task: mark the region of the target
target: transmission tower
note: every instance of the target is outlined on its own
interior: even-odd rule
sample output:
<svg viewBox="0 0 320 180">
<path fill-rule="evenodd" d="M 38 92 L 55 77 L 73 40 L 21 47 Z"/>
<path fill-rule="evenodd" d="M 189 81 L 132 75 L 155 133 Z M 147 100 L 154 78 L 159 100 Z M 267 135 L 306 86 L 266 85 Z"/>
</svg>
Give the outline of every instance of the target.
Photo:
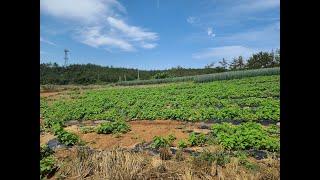
<svg viewBox="0 0 320 180">
<path fill-rule="evenodd" d="M 64 49 L 65 57 L 64 58 L 65 62 L 64 66 L 66 67 L 68 62 L 68 52 L 71 52 L 67 49 Z"/>
</svg>

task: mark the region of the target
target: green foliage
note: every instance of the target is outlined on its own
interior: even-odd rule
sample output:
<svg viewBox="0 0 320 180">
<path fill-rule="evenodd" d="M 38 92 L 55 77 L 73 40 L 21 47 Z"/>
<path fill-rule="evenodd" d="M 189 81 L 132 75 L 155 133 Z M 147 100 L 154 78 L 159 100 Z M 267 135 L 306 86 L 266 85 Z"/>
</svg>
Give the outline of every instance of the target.
<svg viewBox="0 0 320 180">
<path fill-rule="evenodd" d="M 275 75 L 279 75 L 280 73 L 280 68 L 266 68 L 262 69 L 247 70 L 237 71 L 231 71 L 220 73 L 204 75 L 200 75 L 195 77 L 194 80 L 194 82 L 201 83 L 206 82 L 210 82 L 215 81 L 222 80 L 239 79 L 247 77 L 264 76 Z"/>
<path fill-rule="evenodd" d="M 79 137 L 75 134 L 65 131 L 61 131 L 63 132 L 59 133 L 57 137 L 59 141 L 60 142 L 66 145 L 67 146 L 72 146 L 76 144 L 80 143 L 80 141 Z"/>
<path fill-rule="evenodd" d="M 207 140 L 207 139 L 206 135 L 202 133 L 198 134 L 197 134 L 193 132 L 191 133 L 190 134 L 188 139 L 188 143 L 192 146 L 201 146 L 205 145 L 205 144 Z"/>
<path fill-rule="evenodd" d="M 47 85 L 42 87 L 43 90 L 51 90 L 52 85 L 56 85 L 79 84 L 83 85 L 94 84 L 100 84 L 113 83 L 118 82 L 119 78 L 128 80 L 124 82 L 128 82 L 137 79 L 137 69 L 118 68 L 110 67 L 103 67 L 98 65 L 90 64 L 73 64 L 66 67 L 60 66 L 57 64 L 46 63 L 48 64 L 40 64 L 40 85 Z M 215 73 L 225 71 L 218 68 L 202 69 L 190 69 L 178 67 L 179 68 L 173 68 L 166 70 L 139 70 L 139 76 L 141 80 L 152 79 L 156 74 L 160 75 L 157 77 L 167 77 L 167 73 L 175 77 L 191 76 L 195 75 Z"/>
<path fill-rule="evenodd" d="M 57 137 L 58 141 L 62 143 L 67 146 L 72 146 L 80 143 L 80 139 L 76 134 L 69 132 L 65 131 L 61 125 L 57 123 L 52 125 L 52 129 L 54 133 Z"/>
<path fill-rule="evenodd" d="M 260 167 L 258 165 L 253 163 L 248 160 L 248 156 L 246 152 L 242 151 L 236 151 L 234 155 L 236 157 L 239 159 L 239 164 L 243 166 L 247 169 L 252 170 L 256 170 Z"/>
<path fill-rule="evenodd" d="M 247 63 L 246 65 L 248 69 L 266 68 L 275 67 L 280 65 L 280 56 L 276 58 L 274 58 L 272 53 L 264 52 L 261 52 L 254 54 L 249 58 Z"/>
<path fill-rule="evenodd" d="M 279 141 L 279 137 L 271 136 L 266 128 L 265 128 L 260 124 L 252 122 L 247 122 L 249 123 L 244 123 L 240 125 L 233 125 L 229 123 L 216 124 L 212 126 L 212 132 L 219 142 L 222 145 L 228 149 L 235 150 L 242 150 L 251 149 L 262 150 L 275 151 L 279 151 L 280 145 Z"/>
<path fill-rule="evenodd" d="M 181 149 L 186 148 L 187 147 L 187 143 L 183 140 L 180 140 L 178 143 L 178 147 Z"/>
<path fill-rule="evenodd" d="M 125 133 L 129 131 L 130 131 L 130 126 L 124 121 L 120 120 L 118 121 L 112 122 L 108 122 L 100 124 L 101 125 L 97 127 L 96 132 L 99 134 L 109 134 L 114 133 L 112 134 L 121 133 Z"/>
<path fill-rule="evenodd" d="M 103 123 L 99 125 L 96 129 L 96 132 L 99 134 L 110 134 L 114 131 L 113 130 L 112 122 L 105 122 L 107 123 Z"/>
<path fill-rule="evenodd" d="M 46 177 L 48 175 L 52 173 L 56 170 L 57 166 L 55 164 L 56 162 L 54 156 L 50 155 L 52 156 L 49 156 L 45 157 L 40 160 L 40 177 L 41 179 Z"/>
<path fill-rule="evenodd" d="M 95 128 L 94 127 L 90 127 L 84 126 L 85 127 L 80 127 L 80 132 L 84 134 L 95 132 Z"/>
<path fill-rule="evenodd" d="M 172 134 L 171 133 L 168 137 L 168 139 L 171 143 L 172 142 L 177 139 L 176 138 L 173 134 Z"/>
<path fill-rule="evenodd" d="M 280 117 L 280 103 L 279 96 L 280 92 L 279 75 L 274 76 L 265 76 L 214 82 L 200 84 L 188 83 L 179 83 L 156 87 L 141 87 L 119 88 L 115 87 L 98 90 L 89 90 L 80 97 L 75 99 L 59 99 L 53 100 L 48 106 L 47 99 L 42 100 L 43 116 L 46 125 L 50 127 L 57 122 L 61 124 L 66 121 L 73 120 L 93 120 L 100 119 L 113 121 L 120 118 L 133 119 L 173 119 L 189 121 L 198 121 L 215 120 L 219 121 L 230 120 L 235 121 L 239 120 L 244 121 L 248 121 L 271 120 L 278 121 Z"/>
<path fill-rule="evenodd" d="M 195 158 L 195 160 L 199 162 L 203 162 L 209 165 L 211 165 L 215 162 L 217 166 L 223 166 L 228 163 L 230 162 L 230 157 L 226 152 L 222 151 L 216 152 L 214 153 L 207 150 L 204 150 L 204 151 L 200 153 L 198 157 Z"/>
<path fill-rule="evenodd" d="M 166 148 L 172 146 L 173 141 L 176 139 L 173 135 L 169 135 L 168 137 L 155 136 L 153 139 L 153 141 L 151 145 L 152 148 L 157 148 L 155 149 L 162 148 Z"/>
<path fill-rule="evenodd" d="M 40 147 L 40 159 L 42 159 L 51 155 L 55 152 L 54 151 L 50 149 L 47 145 L 43 145 L 41 146 Z"/>
<path fill-rule="evenodd" d="M 192 81 L 198 83 L 217 81 L 224 80 L 239 79 L 249 77 L 261 76 L 278 75 L 280 74 L 280 68 L 276 67 L 274 68 L 269 68 L 259 69 L 240 71 L 230 71 L 224 72 L 225 70 L 219 73 L 207 74 L 192 76 L 177 77 L 161 79 L 142 80 L 130 81 L 125 81 L 117 83 L 117 85 L 127 86 L 134 85 L 139 85 L 156 84 L 167 83 L 184 82 L 188 82 Z"/>
<path fill-rule="evenodd" d="M 245 63 L 242 56 L 237 57 L 239 58 L 234 58 L 231 64 L 230 65 L 230 69 L 233 70 L 240 70 L 245 68 Z"/>
<path fill-rule="evenodd" d="M 49 174 L 55 171 L 56 167 L 55 163 L 56 163 L 55 159 L 53 155 L 54 152 L 46 145 L 42 145 L 41 147 L 40 145 L 40 178 L 44 178 L 45 177 Z"/>
<path fill-rule="evenodd" d="M 166 72 L 161 72 L 156 74 L 152 77 L 155 79 L 163 79 L 171 77 L 171 75 Z"/>
</svg>

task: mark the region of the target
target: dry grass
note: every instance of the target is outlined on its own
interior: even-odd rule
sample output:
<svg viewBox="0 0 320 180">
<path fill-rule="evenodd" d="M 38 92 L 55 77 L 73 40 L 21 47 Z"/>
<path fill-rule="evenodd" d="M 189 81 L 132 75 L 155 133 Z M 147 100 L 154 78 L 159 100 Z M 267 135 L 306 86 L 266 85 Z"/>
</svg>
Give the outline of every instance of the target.
<svg viewBox="0 0 320 180">
<path fill-rule="evenodd" d="M 256 170 L 249 170 L 239 164 L 239 159 L 234 157 L 231 158 L 229 163 L 225 164 L 225 166 L 217 166 L 214 163 L 210 165 L 205 163 L 198 164 L 191 157 L 187 156 L 181 161 L 177 161 L 175 156 L 170 160 L 163 160 L 158 156 L 149 156 L 143 153 L 134 153 L 118 148 L 113 149 L 109 151 L 94 151 L 87 148 L 77 148 L 73 150 L 73 156 L 69 154 L 70 158 L 60 158 L 61 162 L 60 170 L 56 173 L 56 177 L 59 177 L 63 179 L 84 179 L 129 180 L 160 179 L 194 180 L 211 180 L 215 179 L 224 180 L 232 179 L 237 180 L 249 179 L 247 180 L 266 179 L 280 179 L 280 161 L 271 156 L 266 159 L 258 161 L 253 159 L 249 159 L 250 162 L 258 164 L 260 169 Z M 209 152 L 218 152 L 222 150 L 221 147 L 209 147 Z M 216 168 L 218 167 L 218 174 L 216 174 Z"/>
</svg>

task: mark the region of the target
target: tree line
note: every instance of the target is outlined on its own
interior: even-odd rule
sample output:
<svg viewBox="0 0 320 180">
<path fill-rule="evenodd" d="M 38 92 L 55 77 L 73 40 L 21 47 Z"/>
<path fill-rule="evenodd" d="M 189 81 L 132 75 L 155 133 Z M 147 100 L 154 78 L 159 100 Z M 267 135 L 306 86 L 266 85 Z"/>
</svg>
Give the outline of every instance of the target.
<svg viewBox="0 0 320 180">
<path fill-rule="evenodd" d="M 120 81 L 128 81 L 140 79 L 140 80 L 153 79 L 158 79 L 172 77 L 192 76 L 196 75 L 218 73 L 232 70 L 255 69 L 281 66 L 280 65 L 280 50 L 277 50 L 275 56 L 273 53 L 261 52 L 254 54 L 247 60 L 240 56 L 229 61 L 223 58 L 216 67 L 214 63 L 209 64 L 203 68 L 184 68 L 180 66 L 165 70 L 141 70 L 130 68 L 121 68 L 109 66 L 102 66 L 91 64 L 74 64 L 66 66 L 60 66 L 56 63 L 40 63 L 40 84 L 55 84 L 59 85 L 74 84 L 88 85 L 89 84 L 101 84 L 112 83 Z"/>
</svg>

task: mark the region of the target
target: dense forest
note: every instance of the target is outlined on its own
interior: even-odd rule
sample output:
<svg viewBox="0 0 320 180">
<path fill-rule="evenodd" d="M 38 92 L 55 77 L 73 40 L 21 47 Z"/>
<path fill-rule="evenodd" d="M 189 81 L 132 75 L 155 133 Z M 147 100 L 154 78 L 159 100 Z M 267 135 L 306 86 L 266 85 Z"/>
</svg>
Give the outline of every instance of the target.
<svg viewBox="0 0 320 180">
<path fill-rule="evenodd" d="M 277 50 L 276 54 L 265 52 L 261 52 L 254 54 L 247 60 L 240 56 L 230 61 L 222 59 L 216 67 L 214 63 L 209 64 L 203 68 L 187 68 L 177 67 L 165 70 L 143 70 L 123 68 L 118 68 L 106 66 L 107 67 L 91 64 L 74 64 L 64 67 L 65 66 L 60 66 L 56 63 L 44 63 L 40 64 L 40 84 L 56 84 L 60 85 L 73 84 L 80 84 L 84 85 L 91 84 L 103 84 L 121 81 L 128 81 L 140 79 L 140 80 L 165 78 L 172 77 L 177 77 L 207 74 L 223 72 L 232 70 L 255 69 L 281 66 L 280 65 L 280 50 Z"/>
</svg>

